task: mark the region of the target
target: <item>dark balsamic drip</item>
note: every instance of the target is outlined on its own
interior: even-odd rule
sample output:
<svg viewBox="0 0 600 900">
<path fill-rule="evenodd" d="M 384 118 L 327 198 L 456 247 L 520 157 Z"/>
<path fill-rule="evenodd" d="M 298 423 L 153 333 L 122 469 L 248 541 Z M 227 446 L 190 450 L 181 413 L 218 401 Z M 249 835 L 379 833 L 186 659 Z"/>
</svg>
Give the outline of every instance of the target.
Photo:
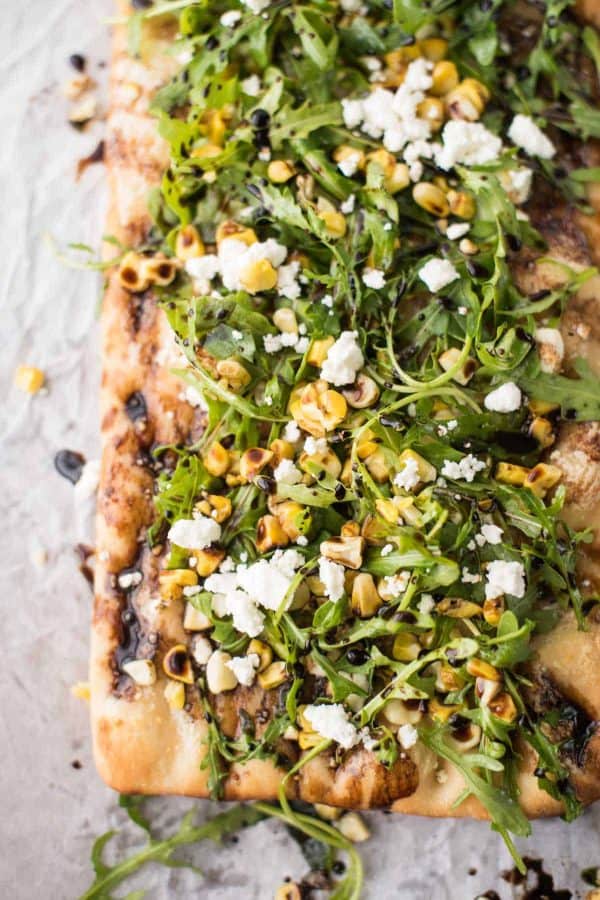
<svg viewBox="0 0 600 900">
<path fill-rule="evenodd" d="M 139 391 L 135 391 L 129 396 L 125 402 L 125 409 L 128 416 L 133 423 L 147 418 L 147 407 L 143 393 Z"/>
<path fill-rule="evenodd" d="M 84 73 L 86 66 L 86 58 L 82 54 L 76 53 L 69 56 L 69 63 L 74 70 L 80 73 Z"/>
<path fill-rule="evenodd" d="M 93 568 L 88 561 L 94 554 L 94 548 L 82 543 L 78 543 L 75 547 L 75 551 L 80 561 L 79 570 L 91 588 L 93 587 L 94 581 L 94 572 Z"/>
<path fill-rule="evenodd" d="M 516 432 L 497 432 L 496 437 L 496 442 L 511 454 L 520 455 L 526 455 L 534 452 L 538 450 L 539 446 L 536 440 L 528 435 Z"/>
<path fill-rule="evenodd" d="M 105 153 L 105 141 L 101 140 L 92 152 L 92 153 L 78 161 L 76 171 L 76 178 L 79 179 L 84 172 L 90 165 L 103 162 Z"/>
<path fill-rule="evenodd" d="M 543 870 L 543 860 L 524 857 L 523 861 L 528 871 L 524 875 L 515 868 L 501 873 L 502 878 L 511 885 L 521 886 L 523 891 L 519 893 L 519 900 L 571 900 L 573 893 L 567 889 L 557 889 L 554 885 L 554 877 Z M 489 895 L 485 894 L 481 896 L 487 897 Z"/>
<path fill-rule="evenodd" d="M 74 484 L 78 482 L 81 476 L 86 460 L 84 456 L 80 452 L 63 449 L 58 452 L 54 458 L 54 465 L 59 474 Z"/>
</svg>

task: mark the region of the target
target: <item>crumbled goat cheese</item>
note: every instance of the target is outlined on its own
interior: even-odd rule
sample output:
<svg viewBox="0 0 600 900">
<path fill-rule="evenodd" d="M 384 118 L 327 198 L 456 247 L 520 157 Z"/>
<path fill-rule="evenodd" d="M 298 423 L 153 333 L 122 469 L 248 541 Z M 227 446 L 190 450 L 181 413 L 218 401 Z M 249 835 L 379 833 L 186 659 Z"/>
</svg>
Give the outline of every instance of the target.
<svg viewBox="0 0 600 900">
<path fill-rule="evenodd" d="M 502 543 L 503 529 L 493 524 L 485 524 L 482 525 L 479 533 L 475 537 L 476 544 L 481 547 L 487 543 L 492 545 L 496 545 Z"/>
<path fill-rule="evenodd" d="M 304 442 L 304 451 L 309 455 L 324 455 L 328 450 L 328 444 L 326 438 L 315 438 L 309 435 Z"/>
<path fill-rule="evenodd" d="M 186 262 L 185 267 L 186 271 L 194 281 L 194 290 L 201 294 L 209 293 L 211 280 L 219 273 L 220 269 L 219 258 L 213 254 L 205 254 L 207 255 L 192 258 Z"/>
<path fill-rule="evenodd" d="M 301 291 L 301 287 L 297 279 L 300 269 L 300 263 L 297 261 L 293 261 L 286 265 L 281 265 L 278 270 L 278 277 L 277 288 L 279 293 L 288 299 L 293 300 L 297 299 L 300 295 Z"/>
<path fill-rule="evenodd" d="M 445 460 L 441 472 L 442 476 L 455 480 L 464 480 L 470 483 L 474 480 L 476 474 L 485 468 L 485 463 L 471 454 L 469 454 L 461 459 L 458 463 L 450 460 Z"/>
<path fill-rule="evenodd" d="M 259 77 L 255 74 L 254 74 L 241 81 L 241 85 L 242 91 L 249 96 L 257 97 L 261 90 L 261 82 Z"/>
<path fill-rule="evenodd" d="M 484 405 L 486 409 L 497 412 L 506 413 L 516 411 L 521 406 L 522 398 L 521 392 L 517 385 L 513 382 L 506 382 L 488 394 L 484 399 Z"/>
<path fill-rule="evenodd" d="M 338 161 L 338 169 L 347 177 L 351 177 L 355 175 L 358 169 L 362 156 L 360 151 L 356 151 L 349 154 L 342 160 Z"/>
<path fill-rule="evenodd" d="M 540 359 L 540 365 L 543 372 L 548 373 L 556 373 L 560 371 L 564 357 L 565 351 L 564 341 L 561 333 L 558 329 L 545 327 L 537 328 L 534 334 Z"/>
<path fill-rule="evenodd" d="M 283 432 L 283 439 L 291 443 L 296 443 L 300 440 L 301 436 L 301 431 L 298 425 L 294 420 L 290 420 L 286 425 Z"/>
<path fill-rule="evenodd" d="M 221 526 L 211 518 L 201 515 L 193 519 L 179 519 L 169 530 L 168 537 L 171 542 L 182 548 L 196 550 L 204 549 L 221 538 Z"/>
<path fill-rule="evenodd" d="M 253 12 L 258 15 L 264 11 L 270 4 L 270 0 L 241 0 L 241 2 L 249 8 Z"/>
<path fill-rule="evenodd" d="M 347 199 L 340 204 L 340 211 L 344 214 L 350 214 L 354 211 L 356 198 L 354 194 L 351 194 Z"/>
<path fill-rule="evenodd" d="M 516 169 L 503 170 L 498 173 L 499 180 L 508 197 L 516 206 L 525 203 L 529 198 L 531 191 L 533 177 L 533 173 L 531 169 L 524 167 L 520 167 Z"/>
<path fill-rule="evenodd" d="M 236 676 L 239 683 L 245 686 L 250 686 L 254 681 L 257 669 L 260 664 L 260 657 L 255 653 L 251 653 L 246 656 L 238 656 L 226 661 L 225 666 L 231 670 Z"/>
<path fill-rule="evenodd" d="M 420 613 L 424 615 L 428 615 L 434 610 L 435 606 L 435 601 L 432 595 L 428 594 L 423 594 L 420 599 L 417 608 Z"/>
<path fill-rule="evenodd" d="M 521 114 L 517 114 L 514 118 L 508 131 L 508 137 L 515 145 L 522 149 L 530 156 L 536 156 L 543 159 L 550 159 L 556 154 L 556 149 L 552 141 L 548 138 L 531 117 Z"/>
<path fill-rule="evenodd" d="M 346 12 L 350 13 L 359 11 L 363 0 L 341 0 L 340 4 L 342 9 Z"/>
<path fill-rule="evenodd" d="M 324 586 L 326 596 L 331 600 L 335 602 L 343 595 L 345 588 L 345 571 L 343 566 L 337 563 L 331 561 L 326 558 L 321 557 L 319 561 L 319 579 Z"/>
<path fill-rule="evenodd" d="M 382 593 L 393 598 L 399 597 L 401 595 L 406 591 L 410 580 L 410 574 L 405 571 L 388 576 L 385 576 L 382 580 Z"/>
<path fill-rule="evenodd" d="M 377 290 L 383 288 L 385 285 L 385 274 L 381 269 L 365 268 L 362 274 L 362 281 L 366 286 Z"/>
<path fill-rule="evenodd" d="M 486 575 L 485 594 L 486 599 L 493 599 L 503 594 L 509 594 L 520 599 L 525 593 L 525 569 L 521 562 L 500 560 L 494 560 L 488 564 Z"/>
<path fill-rule="evenodd" d="M 458 279 L 460 275 L 450 261 L 442 258 L 431 258 L 419 271 L 419 276 L 431 292 L 437 292 Z"/>
<path fill-rule="evenodd" d="M 142 582 L 142 573 L 138 571 L 133 572 L 126 572 L 119 575 L 117 580 L 120 588 L 124 590 L 137 586 Z"/>
<path fill-rule="evenodd" d="M 435 147 L 435 160 L 438 166 L 446 171 L 452 168 L 458 163 L 468 166 L 482 165 L 496 160 L 502 151 L 502 141 L 481 123 L 453 120 L 446 123 L 442 132 L 442 144 Z"/>
<path fill-rule="evenodd" d="M 213 652 L 213 647 L 209 639 L 203 635 L 198 635 L 194 637 L 192 644 L 192 655 L 197 664 L 202 666 L 206 665 Z"/>
<path fill-rule="evenodd" d="M 386 543 L 381 550 L 381 556 L 384 557 L 388 556 L 388 555 L 394 551 L 394 545 L 391 543 Z"/>
<path fill-rule="evenodd" d="M 269 560 L 261 559 L 244 569 L 238 569 L 238 583 L 256 603 L 270 610 L 277 610 L 283 601 L 291 585 L 295 575 L 295 570 L 304 563 L 304 558 L 298 551 L 292 549 L 283 551 L 277 550 Z M 294 598 L 290 597 L 288 603 Z"/>
<path fill-rule="evenodd" d="M 321 705 L 309 705 L 305 707 L 303 715 L 308 721 L 317 733 L 324 737 L 335 741 L 345 749 L 349 749 L 357 744 L 360 739 L 356 727 L 349 721 L 347 712 L 341 704 L 326 704 Z"/>
<path fill-rule="evenodd" d="M 229 28 L 233 28 L 242 17 L 242 13 L 238 10 L 229 10 L 222 14 L 219 21 L 222 26 Z"/>
<path fill-rule="evenodd" d="M 335 386 L 339 386 L 352 383 L 355 379 L 358 372 L 364 365 L 364 358 L 357 340 L 358 334 L 354 331 L 344 331 L 330 348 L 321 368 L 321 377 Z"/>
<path fill-rule="evenodd" d="M 481 575 L 470 572 L 467 567 L 462 567 L 461 582 L 467 584 L 478 584 L 481 580 Z"/>
<path fill-rule="evenodd" d="M 469 231 L 471 226 L 467 223 L 455 223 L 450 225 L 449 225 L 446 231 L 446 235 L 449 240 L 456 240 L 461 238 L 465 236 Z"/>
<path fill-rule="evenodd" d="M 404 462 L 403 467 L 395 476 L 393 480 L 393 484 L 408 491 L 412 490 L 418 484 L 420 480 L 417 461 L 409 456 Z"/>
<path fill-rule="evenodd" d="M 296 484 L 300 482 L 302 478 L 302 473 L 291 460 L 284 458 L 276 467 L 273 472 L 275 479 L 278 483 L 291 484 Z"/>
<path fill-rule="evenodd" d="M 417 742 L 419 737 L 418 732 L 414 726 L 410 724 L 403 724 L 398 730 L 397 734 L 399 743 L 406 750 L 411 749 Z"/>
</svg>

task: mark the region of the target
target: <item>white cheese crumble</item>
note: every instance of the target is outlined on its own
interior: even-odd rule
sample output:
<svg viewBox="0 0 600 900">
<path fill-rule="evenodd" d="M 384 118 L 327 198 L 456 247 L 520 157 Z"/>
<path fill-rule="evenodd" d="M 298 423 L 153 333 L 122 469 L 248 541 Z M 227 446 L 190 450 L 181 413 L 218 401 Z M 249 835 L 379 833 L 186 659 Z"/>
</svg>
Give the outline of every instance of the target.
<svg viewBox="0 0 600 900">
<path fill-rule="evenodd" d="M 263 12 L 270 4 L 270 0 L 241 0 L 241 2 L 257 15 Z"/>
<path fill-rule="evenodd" d="M 417 742 L 419 737 L 417 729 L 412 724 L 405 724 L 399 727 L 397 734 L 398 741 L 405 750 L 411 749 Z"/>
<path fill-rule="evenodd" d="M 485 524 L 481 526 L 479 534 L 475 535 L 475 541 L 477 545 L 481 547 L 487 544 L 496 545 L 502 543 L 503 529 L 493 524 Z"/>
<path fill-rule="evenodd" d="M 381 552 L 381 557 L 385 557 L 392 553 L 394 549 L 394 545 L 391 543 L 387 543 L 382 547 Z"/>
<path fill-rule="evenodd" d="M 357 342 L 358 333 L 354 331 L 344 331 L 330 348 L 321 368 L 321 377 L 335 386 L 340 386 L 354 382 L 357 374 L 364 364 L 364 359 L 361 349 Z"/>
<path fill-rule="evenodd" d="M 361 162 L 362 155 L 360 151 L 356 151 L 351 153 L 350 153 L 343 159 L 338 162 L 338 169 L 347 177 L 351 177 L 355 175 Z"/>
<path fill-rule="evenodd" d="M 484 399 L 484 405 L 487 410 L 498 412 L 507 413 L 515 411 L 521 406 L 522 398 L 521 392 L 517 385 L 513 382 L 506 382 L 488 394 Z"/>
<path fill-rule="evenodd" d="M 488 564 L 486 575 L 485 594 L 486 599 L 493 599 L 505 593 L 520 598 L 525 595 L 525 570 L 523 565 L 516 561 L 494 560 Z"/>
<path fill-rule="evenodd" d="M 470 453 L 461 459 L 458 463 L 450 460 L 445 460 L 441 472 L 442 476 L 455 480 L 464 480 L 470 483 L 474 480 L 476 473 L 486 468 L 485 463 Z"/>
<path fill-rule="evenodd" d="M 557 328 L 542 327 L 537 329 L 534 334 L 540 359 L 540 365 L 543 372 L 548 373 L 556 373 L 560 371 L 564 357 L 565 351 L 564 341 L 561 333 Z"/>
<path fill-rule="evenodd" d="M 498 173 L 499 180 L 507 195 L 512 202 L 516 205 L 520 205 L 526 202 L 530 196 L 533 177 L 533 173 L 531 169 L 524 167 L 520 167 L 516 169 L 503 170 Z"/>
<path fill-rule="evenodd" d="M 452 263 L 448 260 L 436 257 L 429 260 L 419 271 L 419 276 L 431 292 L 437 292 L 461 277 Z"/>
<path fill-rule="evenodd" d="M 211 518 L 201 515 L 193 519 L 179 519 L 169 530 L 168 537 L 171 542 L 182 548 L 196 550 L 204 549 L 221 538 L 221 526 Z"/>
<path fill-rule="evenodd" d="M 354 194 L 350 194 L 347 199 L 340 204 L 340 211 L 344 214 L 349 214 L 354 211 L 356 198 Z"/>
<path fill-rule="evenodd" d="M 142 573 L 138 571 L 133 572 L 128 572 L 120 574 L 117 579 L 119 587 L 124 590 L 137 586 L 142 582 Z"/>
<path fill-rule="evenodd" d="M 417 608 L 420 613 L 424 615 L 430 614 L 435 608 L 435 601 L 432 595 L 428 594 L 423 594 L 420 599 Z"/>
<path fill-rule="evenodd" d="M 321 557 L 319 561 L 319 579 L 324 586 L 325 592 L 327 597 L 334 602 L 341 598 L 345 590 L 345 571 L 343 566 L 326 558 Z"/>
<path fill-rule="evenodd" d="M 294 420 L 290 420 L 286 425 L 283 432 L 283 438 L 290 443 L 296 444 L 300 440 L 301 436 L 301 431 L 298 425 Z"/>
<path fill-rule="evenodd" d="M 461 579 L 462 583 L 469 584 L 478 584 L 481 580 L 481 575 L 477 573 L 471 573 L 467 567 L 463 567 L 462 570 Z"/>
<path fill-rule="evenodd" d="M 293 300 L 297 299 L 300 295 L 301 291 L 301 287 L 297 279 L 300 269 L 300 263 L 297 261 L 293 261 L 286 265 L 281 265 L 278 270 L 278 277 L 277 288 L 279 293 L 288 299 Z"/>
<path fill-rule="evenodd" d="M 254 74 L 241 81 L 241 87 L 243 92 L 249 96 L 255 97 L 258 96 L 261 90 L 261 82 L 259 76 Z"/>
<path fill-rule="evenodd" d="M 382 594 L 394 598 L 401 596 L 407 589 L 410 579 L 410 574 L 406 570 L 389 576 L 385 576 L 382 580 Z"/>
<path fill-rule="evenodd" d="M 311 456 L 314 455 L 322 455 L 328 452 L 328 444 L 326 438 L 315 438 L 309 435 L 304 442 L 304 452 Z"/>
<path fill-rule="evenodd" d="M 222 14 L 219 21 L 222 26 L 229 28 L 233 28 L 242 17 L 242 13 L 238 10 L 229 10 Z"/>
<path fill-rule="evenodd" d="M 251 653 L 246 656 L 241 656 L 235 657 L 225 662 L 225 666 L 231 670 L 236 676 L 239 683 L 245 686 L 250 686 L 254 681 L 257 669 L 260 664 L 260 657 L 255 653 Z"/>
<path fill-rule="evenodd" d="M 356 727 L 349 721 L 347 713 L 342 704 L 329 704 L 327 705 L 307 705 L 304 711 L 304 715 L 316 732 L 324 737 L 335 741 L 345 749 L 349 749 L 357 744 L 360 739 Z"/>
<path fill-rule="evenodd" d="M 435 159 L 438 166 L 446 171 L 454 167 L 457 163 L 469 166 L 486 164 L 497 159 L 502 149 L 502 141 L 481 123 L 453 120 L 446 123 L 442 132 L 442 145 L 436 145 Z"/>
<path fill-rule="evenodd" d="M 382 270 L 373 268 L 364 268 L 362 275 L 362 281 L 366 286 L 376 290 L 383 288 L 385 285 L 385 274 Z"/>
<path fill-rule="evenodd" d="M 530 156 L 536 156 L 543 159 L 550 159 L 555 155 L 556 149 L 552 141 L 548 138 L 531 117 L 521 114 L 517 114 L 514 118 L 508 131 L 508 137 L 515 145 L 522 149 Z"/>
<path fill-rule="evenodd" d="M 192 642 L 192 655 L 197 664 L 202 666 L 206 665 L 213 652 L 213 647 L 209 639 L 203 635 L 196 635 Z"/>
<path fill-rule="evenodd" d="M 455 223 L 450 225 L 449 225 L 446 231 L 446 236 L 451 240 L 456 240 L 461 238 L 465 236 L 469 231 L 471 226 L 467 223 Z"/>
<path fill-rule="evenodd" d="M 284 458 L 276 467 L 273 472 L 275 479 L 278 483 L 291 484 L 296 484 L 300 482 L 302 478 L 302 473 L 295 465 L 292 460 Z"/>
<path fill-rule="evenodd" d="M 416 487 L 420 480 L 417 461 L 411 457 L 407 457 L 404 462 L 403 467 L 395 476 L 393 480 L 394 485 L 409 491 Z"/>
</svg>

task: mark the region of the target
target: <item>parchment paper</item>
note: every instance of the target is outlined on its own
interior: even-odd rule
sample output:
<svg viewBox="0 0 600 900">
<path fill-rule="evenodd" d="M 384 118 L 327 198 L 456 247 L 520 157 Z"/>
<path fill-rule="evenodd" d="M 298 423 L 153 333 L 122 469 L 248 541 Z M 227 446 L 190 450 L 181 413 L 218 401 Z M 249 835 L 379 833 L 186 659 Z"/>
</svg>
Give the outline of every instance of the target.
<svg viewBox="0 0 600 900">
<path fill-rule="evenodd" d="M 76 51 L 88 55 L 92 77 L 104 81 L 108 47 L 105 19 L 112 13 L 110 0 L 0 0 L 0 86 L 2 90 L 0 169 L 3 225 L 1 295 L 0 511 L 1 521 L 0 594 L 3 612 L 0 645 L 0 785 L 0 896 L 17 900 L 74 900 L 92 881 L 88 855 L 93 837 L 110 828 L 125 826 L 115 846 L 133 846 L 139 837 L 116 806 L 117 797 L 102 784 L 91 761 L 86 705 L 70 696 L 69 685 L 86 677 L 91 592 L 77 569 L 74 544 L 88 538 L 83 513 L 74 509 L 72 486 L 53 469 L 54 453 L 64 447 L 81 450 L 90 460 L 98 456 L 97 415 L 98 362 L 96 315 L 102 280 L 93 273 L 64 269 L 41 238 L 48 231 L 59 240 L 99 244 L 104 214 L 103 166 L 92 166 L 77 185 L 74 179 L 76 160 L 92 152 L 102 134 L 101 122 L 80 133 L 66 123 L 68 106 L 60 85 L 73 74 L 66 61 Z M 438 822 L 374 814 L 368 817 L 374 836 L 363 848 L 367 871 L 366 898 L 414 900 L 470 900 L 493 887 L 503 899 L 514 895 L 499 873 L 511 865 L 500 840 L 484 823 Z M 269 821 L 243 834 L 237 844 L 222 848 L 203 844 L 193 855 L 206 877 L 150 867 L 121 893 L 145 885 L 153 898 L 195 896 L 217 900 L 269 900 L 285 876 L 300 877 L 307 868 L 298 850 L 280 827 Z M 569 827 L 557 820 L 534 825 L 534 838 L 521 846 L 532 857 L 542 856 L 558 887 L 569 888 L 579 897 L 586 893 L 578 872 L 585 866 L 600 865 L 600 806 Z M 48 374 L 49 393 L 29 398 L 12 387 L 12 372 L 18 363 L 38 364 Z M 168 829 L 191 804 L 188 800 L 152 800 L 152 815 Z M 200 819 L 215 810 L 213 803 L 196 803 Z M 47 562 L 40 566 L 40 550 L 48 554 Z"/>
</svg>

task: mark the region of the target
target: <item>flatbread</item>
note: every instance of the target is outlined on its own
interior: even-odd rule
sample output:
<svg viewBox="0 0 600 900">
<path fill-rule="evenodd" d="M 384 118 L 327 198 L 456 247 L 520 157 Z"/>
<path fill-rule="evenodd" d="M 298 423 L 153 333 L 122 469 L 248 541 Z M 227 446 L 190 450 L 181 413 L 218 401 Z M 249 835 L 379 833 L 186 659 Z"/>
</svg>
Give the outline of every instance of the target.
<svg viewBox="0 0 600 900">
<path fill-rule="evenodd" d="M 123 793 L 208 796 L 207 771 L 200 768 L 208 725 L 194 700 L 181 711 L 171 709 L 164 695 L 165 678 L 161 675 L 154 686 L 138 689 L 120 675 L 116 661 L 121 646 L 140 651 L 145 640 L 153 643 L 159 659 L 169 645 L 186 641 L 180 600 L 163 610 L 153 603 L 162 559 L 146 548 L 143 535 L 152 522 L 154 477 L 148 451 L 156 444 L 185 442 L 203 429 L 203 413 L 185 400 L 181 382 L 168 372 L 180 359 L 166 320 L 149 293 L 134 296 L 122 289 L 114 270 L 110 275 L 102 312 L 102 468 L 97 517 L 97 560 L 91 654 L 91 712 L 96 764 L 105 782 Z M 106 154 L 110 191 L 108 231 L 129 247 L 142 242 L 149 226 L 146 197 L 168 163 L 165 148 L 148 113 L 149 98 L 171 73 L 174 61 L 165 53 L 170 37 L 167 26 L 159 25 L 138 62 L 127 55 L 125 28 L 115 28 Z M 453 808 L 465 785 L 459 773 L 420 744 L 401 756 L 389 771 L 367 749 L 351 750 L 341 768 L 333 768 L 326 753 L 307 764 L 289 786 L 289 793 L 305 800 L 352 808 L 391 806 L 396 811 L 418 815 L 487 817 L 486 812 L 473 797 Z M 600 611 L 588 615 L 589 631 L 578 631 L 570 613 L 552 633 L 536 639 L 535 684 L 551 684 L 555 693 L 580 705 L 591 719 L 600 720 Z M 574 526 L 600 526 L 600 426 L 599 422 L 566 426 L 552 452 L 552 461 L 565 470 L 569 501 L 564 515 Z M 593 278 L 570 304 L 563 325 L 568 358 L 583 354 L 600 376 L 600 280 Z M 580 221 L 571 210 L 541 212 L 537 223 L 548 239 L 553 253 L 573 264 L 586 265 L 595 255 L 585 235 L 594 240 L 600 220 Z M 234 766 L 224 784 L 225 798 L 242 800 L 275 798 L 283 773 L 268 762 L 255 760 L 242 767 Z M 558 814 L 562 806 L 537 787 L 535 753 L 522 747 L 521 804 L 530 817 Z M 600 797 L 600 733 L 590 740 L 584 757 L 572 766 L 573 780 L 584 803 Z M 219 711 L 235 730 L 239 706 L 251 712 L 275 701 L 258 687 L 240 688 L 216 699 Z M 586 547 L 581 560 L 582 576 L 600 586 L 600 527 L 593 543 Z M 532 292 L 557 276 L 527 261 L 515 277 Z M 118 574 L 133 567 L 143 573 L 142 585 L 128 593 L 119 588 Z M 131 397 L 141 393 L 148 413 L 140 418 L 131 415 Z M 582 2 L 580 10 L 600 24 L 596 2 Z M 128 14 L 129 6 L 121 0 L 118 12 Z"/>
</svg>

